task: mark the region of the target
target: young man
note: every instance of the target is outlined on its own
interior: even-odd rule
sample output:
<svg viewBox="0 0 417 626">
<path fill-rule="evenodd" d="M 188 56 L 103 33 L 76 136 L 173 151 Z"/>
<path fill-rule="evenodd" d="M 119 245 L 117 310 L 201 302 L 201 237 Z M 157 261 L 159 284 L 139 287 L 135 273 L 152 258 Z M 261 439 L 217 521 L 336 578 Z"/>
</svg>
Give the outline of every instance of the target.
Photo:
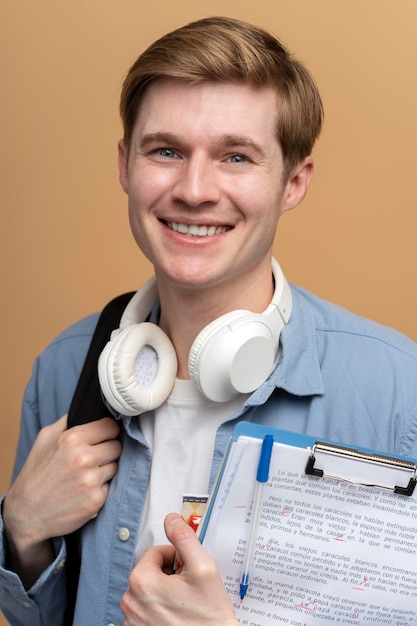
<svg viewBox="0 0 417 626">
<path fill-rule="evenodd" d="M 119 335 L 114 337 L 100 363 L 101 387 L 116 421 L 108 418 L 66 431 L 66 414 L 97 319 L 94 315 L 67 330 L 39 357 L 25 395 L 22 424 L 13 484 L 3 500 L 0 600 L 12 625 L 61 625 L 65 608 L 65 535 L 82 528 L 82 564 L 74 623 L 78 625 L 233 625 L 238 623 L 215 566 L 179 515 L 183 492 L 208 492 L 219 465 L 229 436 L 236 422 L 242 419 L 399 454 L 417 457 L 417 348 L 411 341 L 391 330 L 369 322 L 287 284 L 276 262 L 271 260 L 273 240 L 280 216 L 303 201 L 313 173 L 312 148 L 322 126 L 322 105 L 311 75 L 272 36 L 260 29 L 231 19 L 215 18 L 198 21 L 163 37 L 138 58 L 125 79 L 121 102 L 124 136 L 119 145 L 120 182 L 128 197 L 131 228 L 140 249 L 154 265 L 156 280 L 129 303 Z M 185 564 L 180 574 L 170 577 L 175 550 L 179 551 Z"/>
</svg>

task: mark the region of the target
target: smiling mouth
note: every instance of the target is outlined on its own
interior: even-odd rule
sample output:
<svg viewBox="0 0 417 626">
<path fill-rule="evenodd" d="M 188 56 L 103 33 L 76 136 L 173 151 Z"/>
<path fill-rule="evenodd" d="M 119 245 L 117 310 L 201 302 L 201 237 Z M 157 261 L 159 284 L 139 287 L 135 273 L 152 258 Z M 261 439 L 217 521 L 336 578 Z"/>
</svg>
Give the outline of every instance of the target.
<svg viewBox="0 0 417 626">
<path fill-rule="evenodd" d="M 214 236 L 215 235 L 221 234 L 231 229 L 231 226 L 200 225 L 193 224 L 189 225 L 183 223 L 169 222 L 165 222 L 168 227 L 176 232 L 187 235 L 191 236 L 200 237 Z"/>
</svg>

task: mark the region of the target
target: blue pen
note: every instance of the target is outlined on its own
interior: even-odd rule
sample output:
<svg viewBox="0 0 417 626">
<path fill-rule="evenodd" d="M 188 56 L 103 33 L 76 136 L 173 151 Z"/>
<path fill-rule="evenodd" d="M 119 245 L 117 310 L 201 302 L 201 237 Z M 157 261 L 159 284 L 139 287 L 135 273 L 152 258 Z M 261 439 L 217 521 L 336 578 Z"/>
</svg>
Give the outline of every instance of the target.
<svg viewBox="0 0 417 626">
<path fill-rule="evenodd" d="M 274 441 L 272 435 L 266 435 L 263 440 L 257 473 L 255 491 L 252 506 L 252 510 L 250 524 L 250 532 L 248 541 L 246 545 L 245 557 L 243 563 L 240 587 L 240 597 L 242 601 L 245 596 L 248 588 L 250 575 L 250 570 L 255 550 L 259 524 L 259 519 L 262 501 L 261 499 L 264 484 L 268 481 L 271 456 Z"/>
</svg>

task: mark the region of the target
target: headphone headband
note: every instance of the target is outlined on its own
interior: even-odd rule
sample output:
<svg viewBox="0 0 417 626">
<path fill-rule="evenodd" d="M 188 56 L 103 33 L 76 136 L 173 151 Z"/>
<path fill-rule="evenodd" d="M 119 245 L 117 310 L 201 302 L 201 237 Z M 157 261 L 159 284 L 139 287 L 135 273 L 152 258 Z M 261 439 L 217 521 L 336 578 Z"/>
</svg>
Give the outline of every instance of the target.
<svg viewBox="0 0 417 626">
<path fill-rule="evenodd" d="M 190 351 L 188 363 L 190 377 L 210 400 L 221 402 L 229 400 L 238 393 L 249 393 L 259 387 L 270 375 L 279 353 L 279 342 L 281 330 L 290 318 L 292 307 L 292 297 L 291 290 L 277 261 L 272 257 L 271 263 L 275 284 L 273 297 L 266 310 L 259 314 L 244 310 L 231 311 L 210 323 L 195 338 Z M 177 362 L 174 347 L 163 331 L 154 324 L 145 323 L 158 296 L 156 280 L 153 276 L 132 298 L 122 316 L 119 328 L 114 331 L 99 360 L 98 369 L 100 383 L 103 393 L 110 405 L 123 415 L 136 415 L 156 407 L 163 403 L 171 391 L 176 378 Z M 149 381 L 151 371 L 154 379 Z M 142 356 L 146 348 L 146 359 Z M 150 367 L 152 357 L 154 362 Z"/>
</svg>

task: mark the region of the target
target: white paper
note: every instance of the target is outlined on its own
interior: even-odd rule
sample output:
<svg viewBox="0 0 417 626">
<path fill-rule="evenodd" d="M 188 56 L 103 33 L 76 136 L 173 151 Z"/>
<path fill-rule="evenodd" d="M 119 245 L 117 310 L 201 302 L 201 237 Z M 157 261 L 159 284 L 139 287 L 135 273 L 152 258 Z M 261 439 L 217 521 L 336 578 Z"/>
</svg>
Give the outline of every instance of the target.
<svg viewBox="0 0 417 626">
<path fill-rule="evenodd" d="M 306 449 L 275 443 L 271 463 L 269 480 L 263 490 L 263 508 L 259 521 L 259 534 L 247 595 L 241 603 L 239 592 L 241 571 L 250 522 L 250 508 L 262 440 L 241 436 L 232 448 L 213 509 L 213 522 L 208 525 L 203 544 L 216 561 L 221 575 L 236 609 L 236 614 L 241 624 L 251 626 L 267 626 L 278 624 L 297 626 L 337 623 L 341 624 L 410 626 L 417 623 L 417 496 L 399 496 L 376 487 L 367 487 L 335 479 L 307 476 L 304 472 L 309 453 Z M 378 467 L 370 465 L 364 471 L 378 478 Z"/>
</svg>

